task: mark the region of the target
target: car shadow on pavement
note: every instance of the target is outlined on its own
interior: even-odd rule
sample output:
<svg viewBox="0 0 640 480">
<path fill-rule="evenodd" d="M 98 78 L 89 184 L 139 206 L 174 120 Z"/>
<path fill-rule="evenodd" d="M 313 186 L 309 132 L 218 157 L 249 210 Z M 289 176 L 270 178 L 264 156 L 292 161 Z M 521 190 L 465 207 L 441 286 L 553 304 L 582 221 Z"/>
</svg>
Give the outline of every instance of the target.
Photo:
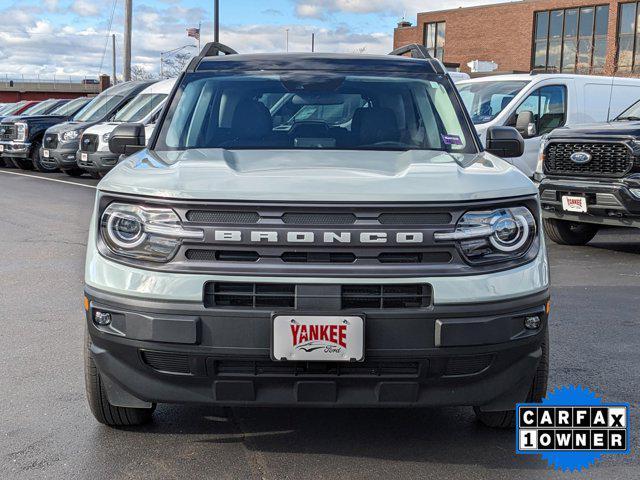
<svg viewBox="0 0 640 480">
<path fill-rule="evenodd" d="M 484 427 L 477 422 L 470 408 L 362 409 L 270 408 L 224 408 L 162 406 L 157 410 L 154 423 L 143 428 L 146 433 L 195 435 L 197 444 L 218 444 L 243 443 L 248 450 L 265 455 L 292 454 L 340 456 L 404 462 L 473 465 L 482 465 L 487 468 L 528 469 L 547 468 L 545 463 L 532 457 L 515 455 L 514 430 L 496 430 Z"/>
</svg>

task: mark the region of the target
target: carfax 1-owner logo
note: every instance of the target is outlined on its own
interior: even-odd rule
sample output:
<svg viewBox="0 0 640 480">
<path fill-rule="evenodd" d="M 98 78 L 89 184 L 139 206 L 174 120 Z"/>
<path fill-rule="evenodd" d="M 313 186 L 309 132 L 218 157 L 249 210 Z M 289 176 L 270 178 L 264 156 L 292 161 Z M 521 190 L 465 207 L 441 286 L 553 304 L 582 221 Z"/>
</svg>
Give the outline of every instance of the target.
<svg viewBox="0 0 640 480">
<path fill-rule="evenodd" d="M 521 454 L 539 454 L 553 467 L 560 470 L 579 470 L 589 467 L 604 454 L 626 454 L 630 453 L 629 405 L 624 403 L 605 403 L 591 391 L 583 387 L 560 387 L 550 394 L 539 404 L 518 404 L 516 411 L 516 453 Z"/>
</svg>

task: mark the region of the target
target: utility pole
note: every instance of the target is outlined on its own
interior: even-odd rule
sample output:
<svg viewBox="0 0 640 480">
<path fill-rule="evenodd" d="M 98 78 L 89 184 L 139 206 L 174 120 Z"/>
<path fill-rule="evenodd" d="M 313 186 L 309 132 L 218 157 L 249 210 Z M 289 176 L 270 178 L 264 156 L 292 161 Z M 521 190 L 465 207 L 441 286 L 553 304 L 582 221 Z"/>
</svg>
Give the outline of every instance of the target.
<svg viewBox="0 0 640 480">
<path fill-rule="evenodd" d="M 219 0 L 214 0 L 214 41 L 219 43 Z"/>
<path fill-rule="evenodd" d="M 286 52 L 289 52 L 289 30 L 287 27 L 286 32 Z"/>
<path fill-rule="evenodd" d="M 311 37 L 311 49 L 312 53 L 315 52 L 315 34 L 316 33 L 312 32 Z"/>
<path fill-rule="evenodd" d="M 112 84 L 115 85 L 117 84 L 116 60 L 116 38 L 115 34 L 112 34 L 112 77 L 113 79 Z"/>
<path fill-rule="evenodd" d="M 132 24 L 132 0 L 125 0 L 124 36 L 124 69 L 123 73 L 124 81 L 131 81 L 131 46 Z"/>
</svg>

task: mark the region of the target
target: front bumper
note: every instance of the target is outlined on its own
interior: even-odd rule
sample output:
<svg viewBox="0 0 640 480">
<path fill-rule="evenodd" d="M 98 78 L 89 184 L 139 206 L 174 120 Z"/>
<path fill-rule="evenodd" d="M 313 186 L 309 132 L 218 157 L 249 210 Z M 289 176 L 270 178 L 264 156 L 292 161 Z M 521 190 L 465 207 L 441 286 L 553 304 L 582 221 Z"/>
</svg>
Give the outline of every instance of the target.
<svg viewBox="0 0 640 480">
<path fill-rule="evenodd" d="M 630 188 L 636 188 L 640 190 L 640 182 L 615 179 L 582 179 L 566 177 L 544 177 L 539 186 L 543 217 L 571 221 L 613 226 L 621 226 L 640 227 L 640 198 L 635 197 L 631 192 Z M 584 213 L 564 212 L 562 205 L 562 197 L 565 195 L 581 196 L 586 197 L 588 212 Z"/>
<path fill-rule="evenodd" d="M 29 142 L 4 141 L 0 142 L 0 146 L 2 146 L 2 151 L 1 156 L 4 158 L 21 158 L 25 159 L 29 158 L 31 150 L 31 143 Z"/>
<path fill-rule="evenodd" d="M 77 168 L 76 155 L 79 145 L 76 141 L 75 143 L 61 144 L 55 149 L 48 149 L 49 153 L 49 158 L 56 163 L 59 168 L 66 169 Z"/>
<path fill-rule="evenodd" d="M 79 150 L 76 155 L 76 159 L 77 165 L 84 170 L 91 172 L 106 173 L 112 169 L 118 163 L 119 155 L 111 153 L 110 151 L 106 151 L 87 152 Z"/>
<path fill-rule="evenodd" d="M 99 372 L 108 379 L 110 401 L 121 406 L 138 406 L 145 403 L 200 403 L 226 405 L 287 405 L 344 407 L 351 406 L 412 406 L 473 405 L 488 410 L 506 410 L 525 400 L 542 353 L 541 348 L 546 332 L 548 291 L 504 301 L 470 305 L 436 305 L 426 309 L 362 312 L 366 319 L 364 362 L 340 364 L 320 362 L 274 362 L 270 356 L 272 310 L 233 310 L 205 308 L 202 302 L 153 301 L 116 296 L 87 286 L 86 293 L 89 303 L 86 319 L 91 342 L 90 348 Z M 95 310 L 111 312 L 113 320 L 111 326 L 98 326 L 92 321 Z M 524 317 L 538 315 L 543 322 L 538 330 L 524 329 Z"/>
</svg>

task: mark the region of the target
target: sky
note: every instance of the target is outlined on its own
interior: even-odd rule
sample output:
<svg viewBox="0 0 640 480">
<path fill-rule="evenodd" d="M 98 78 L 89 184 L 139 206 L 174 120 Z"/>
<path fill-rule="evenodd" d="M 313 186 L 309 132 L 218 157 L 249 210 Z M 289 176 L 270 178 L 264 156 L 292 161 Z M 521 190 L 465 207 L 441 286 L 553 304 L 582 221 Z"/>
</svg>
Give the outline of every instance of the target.
<svg viewBox="0 0 640 480">
<path fill-rule="evenodd" d="M 286 30 L 289 30 L 289 51 L 310 51 L 312 31 L 316 34 L 316 51 L 343 52 L 387 53 L 392 47 L 393 28 L 403 16 L 415 23 L 417 12 L 497 2 L 501 0 L 220 0 L 221 41 L 231 46 L 240 53 L 285 51 L 286 45 Z M 116 35 L 117 68 L 120 75 L 122 66 L 124 0 L 0 0 L 0 16 L 3 20 L 0 30 L 0 78 L 33 78 L 96 77 L 101 73 L 111 74 L 111 33 Z M 213 39 L 213 0 L 133 0 L 133 17 L 132 63 L 153 72 L 159 71 L 160 53 L 198 42 L 186 36 L 186 28 L 202 25 L 202 44 Z M 196 53 L 197 48 L 187 48 L 190 52 Z"/>
</svg>

